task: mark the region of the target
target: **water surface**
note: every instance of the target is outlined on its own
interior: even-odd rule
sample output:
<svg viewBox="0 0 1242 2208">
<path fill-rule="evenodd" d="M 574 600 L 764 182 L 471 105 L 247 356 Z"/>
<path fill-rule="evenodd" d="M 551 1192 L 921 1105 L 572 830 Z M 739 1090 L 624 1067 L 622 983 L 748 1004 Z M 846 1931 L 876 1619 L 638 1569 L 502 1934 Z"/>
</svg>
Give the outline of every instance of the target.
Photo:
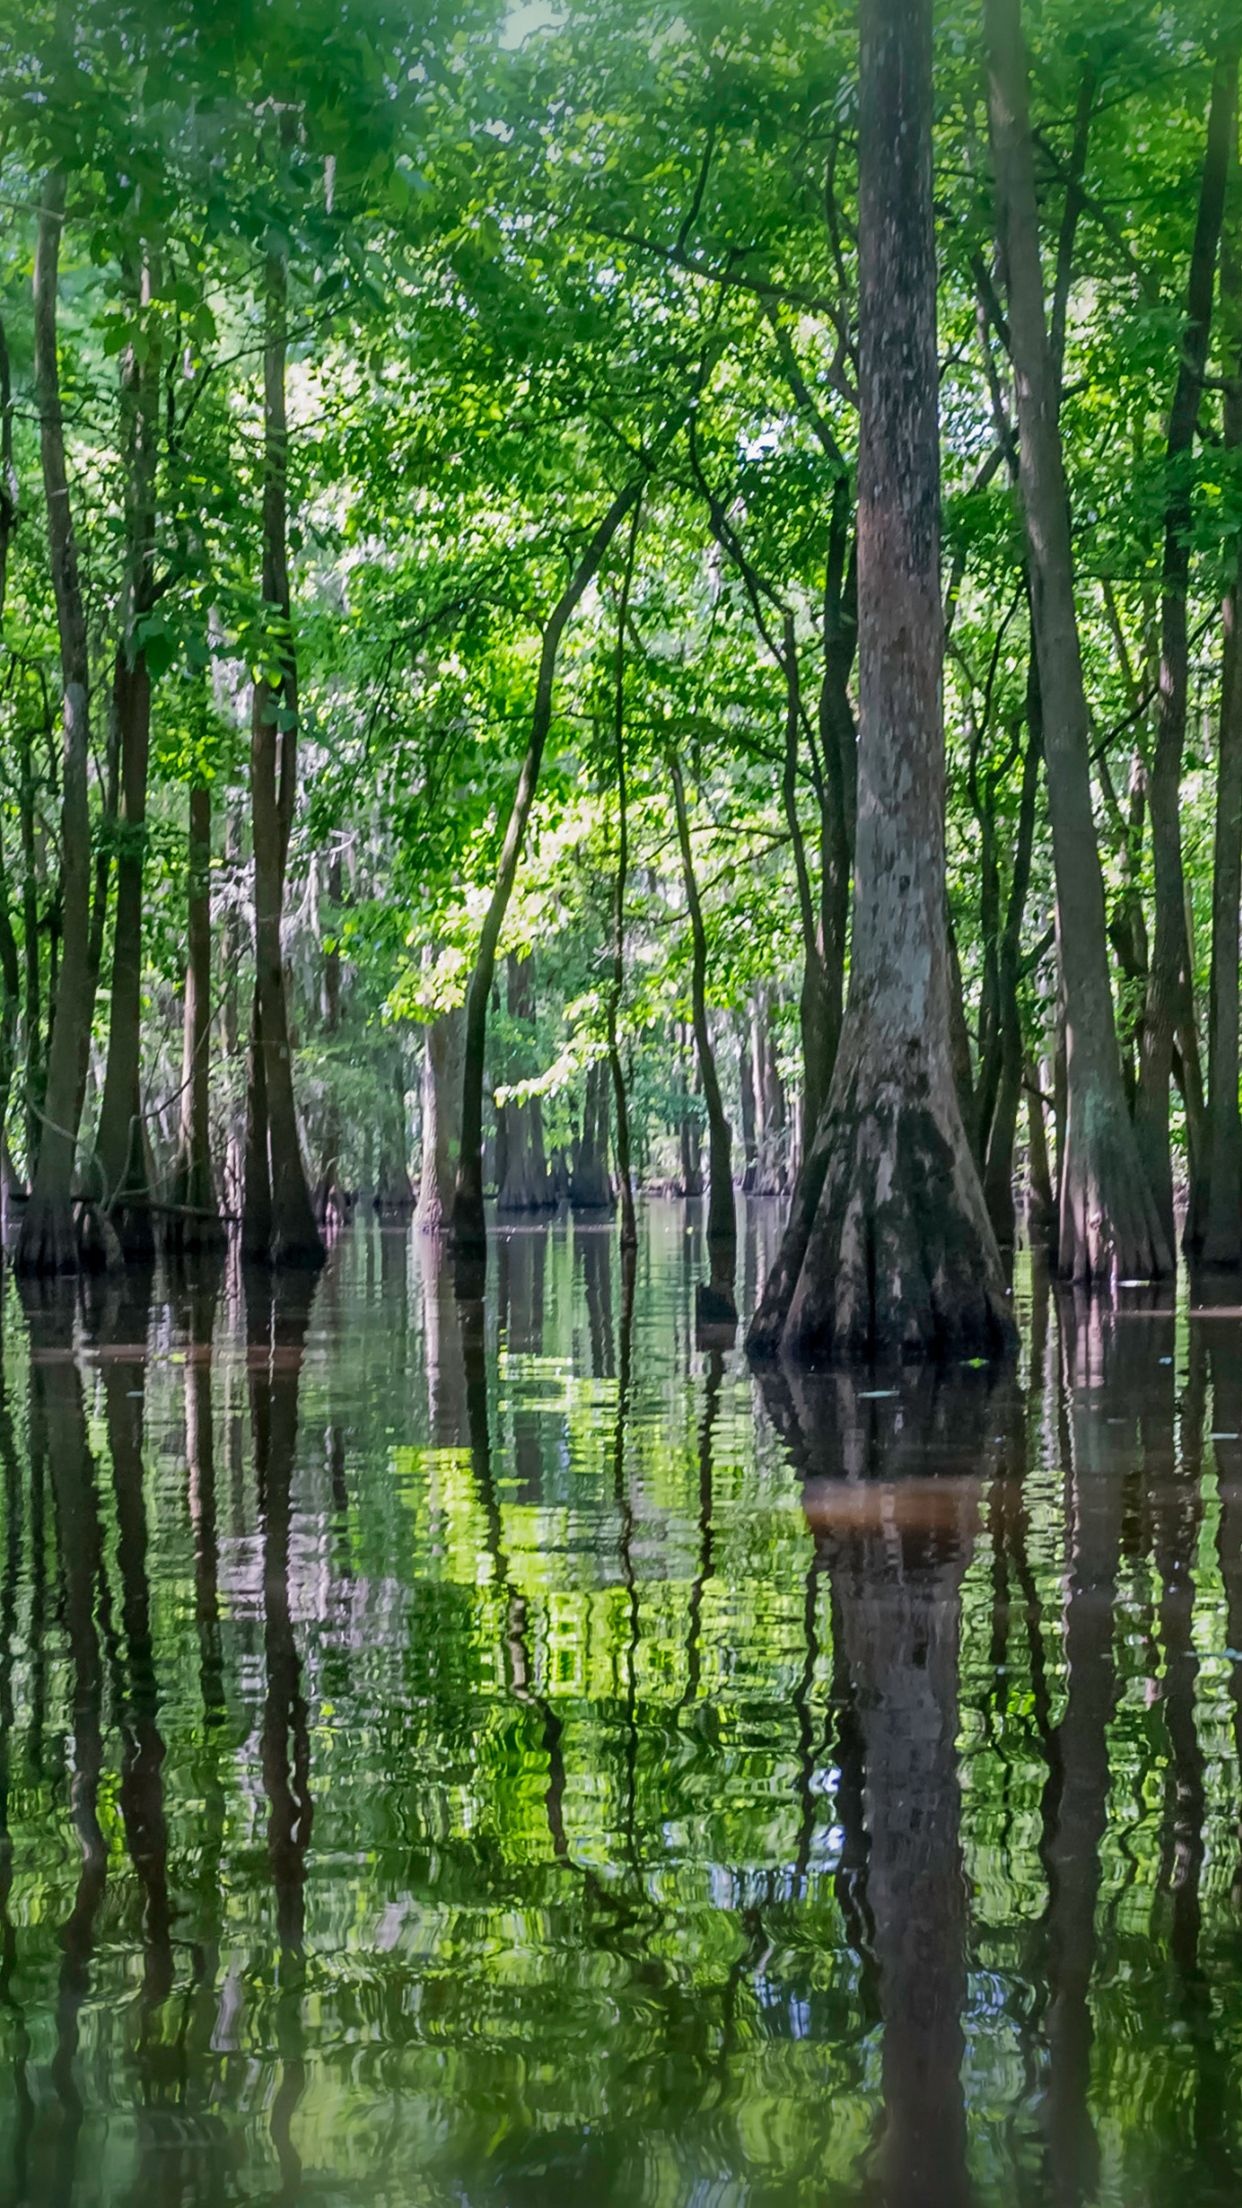
<svg viewBox="0 0 1242 2208">
<path fill-rule="evenodd" d="M 562 1221 L 494 1242 L 484 1297 L 459 1294 L 433 1244 L 366 1220 L 346 1237 L 319 1283 L 133 1280 L 99 1298 L 3 1304 L 0 1419 L 0 2202 L 98 2208 L 277 2202 L 347 2207 L 778 2208 L 783 2203 L 1233 2205 L 1242 2198 L 1242 1308 L 1132 1294 L 1111 1314 L 1056 1295 L 1020 1266 L 1023 1355 L 1016 1373 L 755 1382 L 735 1346 L 695 1346 L 693 1311 L 701 1260 L 693 1206 L 649 1204 L 632 1280 L 607 1229 Z M 747 1218 L 739 1286 L 752 1300 L 777 1221 L 764 1205 Z"/>
</svg>

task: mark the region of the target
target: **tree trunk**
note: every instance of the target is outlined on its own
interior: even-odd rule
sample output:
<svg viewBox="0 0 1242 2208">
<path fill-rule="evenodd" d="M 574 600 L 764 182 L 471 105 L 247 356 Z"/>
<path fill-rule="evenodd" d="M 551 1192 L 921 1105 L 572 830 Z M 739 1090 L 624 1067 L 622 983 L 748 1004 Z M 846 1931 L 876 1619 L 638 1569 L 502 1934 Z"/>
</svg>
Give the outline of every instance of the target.
<svg viewBox="0 0 1242 2208">
<path fill-rule="evenodd" d="M 1188 282 L 1185 326 L 1167 433 L 1165 527 L 1162 578 L 1159 714 L 1149 793 L 1155 892 L 1155 921 L 1143 1025 L 1135 1124 L 1141 1157 L 1168 1245 L 1174 1242 L 1173 1182 L 1169 1124 L 1169 1096 L 1175 1036 L 1181 1035 L 1193 1177 L 1202 1106 L 1180 825 L 1180 797 L 1189 669 L 1187 612 L 1192 494 L 1189 463 L 1194 441 L 1211 325 L 1214 283 L 1231 149 L 1236 142 L 1235 113 L 1238 76 L 1238 39 L 1235 31 L 1221 51 L 1213 76 L 1204 164 Z"/>
<path fill-rule="evenodd" d="M 945 879 L 935 254 L 932 211 L 932 49 L 930 0 L 862 0 L 860 93 L 860 449 L 857 541 L 860 679 L 855 911 L 849 1000 L 827 1107 L 802 1170 L 786 1235 L 750 1332 L 751 1350 L 808 1360 L 989 1354 L 1008 1348 L 1014 1338 L 997 1251 L 960 1111 L 952 1065 Z"/>
<path fill-rule="evenodd" d="M 330 1051 L 339 1034 L 341 1005 L 340 919 L 344 893 L 343 874 L 340 847 L 336 845 L 329 860 L 327 886 L 332 912 L 332 932 L 324 956 L 323 991 L 323 1030 Z M 330 1085 L 325 1118 L 323 1164 L 315 1200 L 316 1214 L 322 1228 L 331 1229 L 341 1226 L 348 1211 L 341 1183 L 341 1114 L 334 1089 Z M 329 1083 L 335 1069 L 329 1068 Z"/>
<path fill-rule="evenodd" d="M 18 1271 L 34 1275 L 78 1270 L 85 1258 L 74 1223 L 73 1184 L 92 998 L 90 956 L 91 831 L 88 780 L 88 640 L 67 474 L 57 351 L 57 300 L 59 253 L 65 201 L 64 175 L 52 171 L 45 180 L 39 213 L 34 278 L 35 374 L 50 559 L 58 623 L 62 678 L 62 794 L 61 960 L 55 999 L 37 1167 L 15 1254 Z"/>
<path fill-rule="evenodd" d="M 1143 1176 L 1123 1088 L 1109 975 L 1104 892 L 1092 810 L 1088 721 L 1074 602 L 1070 520 L 1056 405 L 1057 378 L 1047 338 L 1020 0 L 984 0 L 989 68 L 989 114 L 999 227 L 1008 273 L 1011 343 L 1017 392 L 1020 479 L 1028 542 L 1033 620 L 1039 665 L 1067 1032 L 1068 1111 L 1061 1165 L 1059 1261 L 1063 1274 L 1080 1282 L 1168 1272 L 1171 1248 Z"/>
<path fill-rule="evenodd" d="M 160 381 L 159 355 L 152 335 L 159 325 L 147 318 L 148 351 L 140 361 L 132 345 L 123 358 L 121 377 L 125 482 L 125 540 L 121 627 L 114 678 L 113 712 L 119 756 L 118 850 L 107 1066 L 96 1146 L 106 1204 L 125 1256 L 148 1260 L 155 1250 L 140 1090 L 145 826 L 151 714 L 151 684 L 140 628 L 154 601 L 154 550 Z M 129 285 L 131 309 L 150 307 L 152 288 L 150 261 Z"/>
<path fill-rule="evenodd" d="M 21 1001 L 21 968 L 13 926 L 7 875 L 0 847 L 0 1093 L 0 1145 L 5 1153 L 0 1161 L 0 1207 L 5 1206 L 13 1184 L 7 1147 L 8 1110 L 14 1072 Z M 18 486 L 13 454 L 13 408 L 10 362 L 4 323 L 0 317 L 0 629 L 6 608 L 9 552 L 18 517 Z"/>
<path fill-rule="evenodd" d="M 1013 1164 L 1024 1067 L 1024 1042 L 1019 991 L 1021 976 L 1021 938 L 1030 878 L 1040 761 L 1042 757 L 1042 716 L 1034 652 L 1027 675 L 1028 724 L 1010 890 L 997 951 L 998 1019 L 996 1083 L 984 1154 L 984 1195 L 999 1245 L 1009 1247 L 1014 1241 Z"/>
<path fill-rule="evenodd" d="M 750 1022 L 745 1012 L 739 1012 L 734 1019 L 738 1046 L 738 1075 L 744 1161 L 742 1183 L 743 1194 L 753 1193 L 756 1183 L 757 1157 L 756 1091 Z"/>
<path fill-rule="evenodd" d="M 524 1102 L 508 1101 L 498 1110 L 498 1139 L 502 1158 L 498 1170 L 497 1208 L 500 1213 L 532 1213 L 550 1208 L 551 1192 L 544 1148 L 541 1101 L 536 1097 Z M 518 1078 L 528 1074 L 534 1049 L 533 1032 L 535 1009 L 532 960 L 510 955 L 507 962 L 507 1009 L 510 1021 L 531 1028 L 530 1051 L 519 1053 Z"/>
<path fill-rule="evenodd" d="M 426 1030 L 422 1093 L 420 1187 L 414 1223 L 422 1233 L 438 1234 L 446 1229 L 450 1219 L 457 1165 L 463 1034 L 463 1014 L 457 1007 L 434 1020 Z"/>
<path fill-rule="evenodd" d="M 211 859 L 212 801 L 210 785 L 198 782 L 190 788 L 187 851 L 187 953 L 183 1023 L 182 1087 L 177 1157 L 171 1182 L 172 1201 L 182 1208 L 183 1216 L 169 1220 L 164 1240 L 184 1255 L 217 1249 L 225 1238 L 219 1214 L 211 1156 L 210 1099 L 211 1047 Z"/>
<path fill-rule="evenodd" d="M 36 1171 L 42 1130 L 42 1110 L 45 1097 L 45 1063 L 42 1042 L 41 986 L 38 894 L 39 868 L 32 744 L 28 727 L 22 733 L 20 752 L 19 808 L 22 867 L 24 1075 L 26 1099 L 25 1121 L 27 1186 L 32 1187 Z"/>
<path fill-rule="evenodd" d="M 706 994 L 707 943 L 693 860 L 683 778 L 677 756 L 671 753 L 669 762 L 692 941 L 692 1018 L 698 1064 L 707 1114 L 709 1141 L 707 1236 L 710 1244 L 736 1246 L 736 1222 L 732 1175 L 732 1138 L 722 1099 L 707 1013 Z"/>
<path fill-rule="evenodd" d="M 627 768 L 625 734 L 625 649 L 627 618 L 634 571 L 641 503 L 635 505 L 618 602 L 614 681 L 614 767 L 616 787 L 618 832 L 617 855 L 613 886 L 613 961 L 606 1004 L 608 1060 L 615 1117 L 615 1157 L 621 1209 L 621 1250 L 632 1251 L 637 1245 L 628 1097 L 620 1048 L 620 1020 L 625 978 L 626 912 L 629 850 Z"/>
<path fill-rule="evenodd" d="M 466 1000 L 460 1151 L 452 1217 L 452 1241 L 464 1251 L 483 1251 L 486 1245 L 483 1187 L 483 1101 L 487 1016 L 499 940 L 525 838 L 552 715 L 554 680 L 560 641 L 571 616 L 597 572 L 616 531 L 640 497 L 644 478 L 638 477 L 615 498 L 579 558 L 564 592 L 556 603 L 545 628 L 529 739 L 501 851 L 496 881 L 483 926 Z"/>
<path fill-rule="evenodd" d="M 607 1064 L 598 1060 L 587 1069 L 582 1138 L 575 1157 L 570 1192 L 571 1207 L 576 1211 L 612 1212 L 616 1207 L 609 1170 L 609 1077 Z"/>
<path fill-rule="evenodd" d="M 271 623 L 279 674 L 261 676 L 254 685 L 251 736 L 251 784 L 254 874 L 256 980 L 248 1100 L 247 1165 L 242 1242 L 248 1258 L 279 1265 L 318 1266 L 325 1255 L 307 1184 L 294 1099 L 291 1046 L 281 937 L 285 877 L 296 790 L 298 699 L 287 560 L 287 426 L 285 380 L 287 345 L 287 246 L 273 239 L 265 264 L 263 598 Z"/>
<path fill-rule="evenodd" d="M 1208 1104 L 1200 1185 L 1192 1189 L 1192 1211 L 1201 1257 L 1206 1264 L 1235 1267 L 1242 1262 L 1242 1122 L 1239 1115 L 1239 912 L 1242 888 L 1242 560 L 1235 560 L 1234 576 L 1223 605 L 1223 665 L 1214 829 Z M 1233 378 L 1224 403 L 1224 442 L 1231 455 L 1242 451 L 1242 185 L 1235 165 L 1234 207 L 1221 250 L 1221 315 L 1226 342 L 1226 365 Z"/>
<path fill-rule="evenodd" d="M 1029 1182 L 1028 1225 L 1031 1241 L 1047 1245 L 1056 1241 L 1057 1209 L 1050 1171 L 1042 1094 L 1036 1064 L 1027 1060 L 1024 1075 L 1027 1094 L 1029 1141 Z"/>
</svg>

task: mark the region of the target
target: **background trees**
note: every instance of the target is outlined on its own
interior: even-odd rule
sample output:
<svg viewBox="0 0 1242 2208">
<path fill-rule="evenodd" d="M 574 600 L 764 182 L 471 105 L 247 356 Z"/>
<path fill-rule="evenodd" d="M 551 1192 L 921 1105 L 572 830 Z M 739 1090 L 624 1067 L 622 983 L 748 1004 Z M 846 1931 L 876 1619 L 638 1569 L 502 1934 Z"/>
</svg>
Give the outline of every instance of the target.
<svg viewBox="0 0 1242 2208">
<path fill-rule="evenodd" d="M 564 1192 L 606 1087 L 635 1181 L 694 1187 L 727 1128 L 735 1178 L 788 1193 L 829 1090 L 850 970 L 857 818 L 858 52 L 849 10 L 681 9 L 594 4 L 543 14 L 460 1 L 417 18 L 377 1 L 258 7 L 227 42 L 202 9 L 34 11 L 1 42 L 0 410 L 3 420 L 0 892 L 5 1187 L 25 1191 L 21 1262 L 56 1269 L 220 1210 L 245 1222 L 253 1254 L 311 1257 L 352 1192 L 406 1197 L 432 1150 L 423 1214 L 473 1235 L 495 1171 L 496 1094 L 540 1106 L 550 1185 Z M 1236 682 L 1225 681 L 1242 512 L 1237 459 L 1237 53 L 1196 0 L 1160 15 L 987 4 L 938 19 L 934 142 L 943 550 L 950 1005 L 956 1098 L 1000 1240 L 1032 1187 L 1041 1223 L 1060 1194 L 1062 1264 L 1079 1277 L 1169 1264 L 1168 1188 L 1188 1198 L 1190 1237 L 1216 1259 L 1238 1259 Z M 519 1066 L 492 978 L 513 958 L 532 980 Z"/>
</svg>

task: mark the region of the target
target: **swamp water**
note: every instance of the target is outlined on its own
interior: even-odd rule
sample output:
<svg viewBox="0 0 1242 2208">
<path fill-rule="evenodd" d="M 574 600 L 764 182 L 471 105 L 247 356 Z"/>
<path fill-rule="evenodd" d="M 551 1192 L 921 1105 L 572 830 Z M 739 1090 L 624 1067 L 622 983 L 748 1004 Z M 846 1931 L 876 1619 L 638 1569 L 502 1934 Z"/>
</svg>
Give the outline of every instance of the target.
<svg viewBox="0 0 1242 2208">
<path fill-rule="evenodd" d="M 737 1348 L 695 1348 L 696 1207 L 649 1204 L 631 1287 L 610 1229 L 561 1222 L 494 1241 L 484 1301 L 461 1301 L 433 1245 L 360 1222 L 315 1285 L 128 1283 L 86 1306 L 4 1297 L 0 1453 L 0 2204 L 205 2208 L 255 2202 L 370 2208 L 758 2208 L 767 2203 L 1234 2205 L 1242 2187 L 1242 1309 L 1129 1293 L 1112 1313 L 1055 1294 L 1020 1266 L 1023 1355 L 1016 1373 L 756 1382 Z M 777 1227 L 771 1206 L 746 1216 L 739 1281 L 751 1301 Z"/>
</svg>

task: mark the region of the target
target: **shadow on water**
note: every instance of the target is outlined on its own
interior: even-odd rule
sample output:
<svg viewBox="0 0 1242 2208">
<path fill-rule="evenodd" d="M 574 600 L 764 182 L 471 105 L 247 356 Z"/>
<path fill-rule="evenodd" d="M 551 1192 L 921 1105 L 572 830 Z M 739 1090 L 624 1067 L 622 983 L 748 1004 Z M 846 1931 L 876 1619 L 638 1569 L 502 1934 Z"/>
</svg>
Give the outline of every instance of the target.
<svg viewBox="0 0 1242 2208">
<path fill-rule="evenodd" d="M 1174 1299 L 1128 1290 L 1113 1309 L 1060 1295 L 1020 1256 L 1023 1356 L 1017 1372 L 752 1377 L 738 1349 L 695 1328 L 702 1228 L 683 1205 L 649 1205 L 630 1257 L 607 1225 L 558 1222 L 498 1239 L 490 1280 L 368 1217 L 340 1238 L 319 1282 L 198 1269 L 2 1304 L 0 1339 L 0 2201 L 4 2208 L 267 2201 L 351 2208 L 700 2203 L 732 2208 L 1000 2208 L 1224 2208 L 1242 2198 L 1242 1809 L 1242 1312 L 1211 1282 Z M 737 1261 L 743 1304 L 762 1275 L 776 1210 L 748 1206 Z"/>
</svg>

